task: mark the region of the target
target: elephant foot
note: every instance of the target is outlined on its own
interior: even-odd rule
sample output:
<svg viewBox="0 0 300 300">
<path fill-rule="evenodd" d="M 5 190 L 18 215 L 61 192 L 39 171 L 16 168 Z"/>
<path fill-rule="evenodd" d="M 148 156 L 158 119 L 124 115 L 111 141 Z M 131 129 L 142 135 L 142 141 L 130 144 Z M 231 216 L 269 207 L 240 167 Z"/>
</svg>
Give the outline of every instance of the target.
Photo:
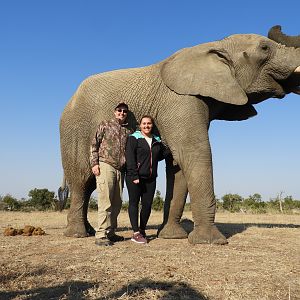
<svg viewBox="0 0 300 300">
<path fill-rule="evenodd" d="M 85 224 L 69 224 L 66 229 L 64 233 L 64 236 L 68 237 L 72 237 L 81 238 L 89 236 L 89 235 L 84 225 Z"/>
<path fill-rule="evenodd" d="M 225 237 L 218 229 L 215 225 L 205 225 L 201 226 L 196 226 L 193 231 L 189 234 L 188 239 L 188 241 L 192 244 L 212 244 L 223 245 L 228 243 L 227 239 Z"/>
<path fill-rule="evenodd" d="M 158 232 L 158 236 L 159 238 L 170 239 L 182 239 L 187 238 L 188 234 L 187 233 L 181 226 L 179 223 L 168 223 Z"/>
</svg>

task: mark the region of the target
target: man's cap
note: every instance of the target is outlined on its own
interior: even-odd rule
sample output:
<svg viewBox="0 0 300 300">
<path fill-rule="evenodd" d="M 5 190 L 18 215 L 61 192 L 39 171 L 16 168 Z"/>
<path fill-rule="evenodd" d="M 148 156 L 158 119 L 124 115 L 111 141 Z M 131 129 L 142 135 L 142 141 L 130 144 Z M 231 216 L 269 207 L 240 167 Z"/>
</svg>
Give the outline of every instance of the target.
<svg viewBox="0 0 300 300">
<path fill-rule="evenodd" d="M 126 103 L 122 102 L 121 102 L 114 108 L 116 109 L 120 107 L 125 107 L 128 111 L 128 105 Z"/>
</svg>

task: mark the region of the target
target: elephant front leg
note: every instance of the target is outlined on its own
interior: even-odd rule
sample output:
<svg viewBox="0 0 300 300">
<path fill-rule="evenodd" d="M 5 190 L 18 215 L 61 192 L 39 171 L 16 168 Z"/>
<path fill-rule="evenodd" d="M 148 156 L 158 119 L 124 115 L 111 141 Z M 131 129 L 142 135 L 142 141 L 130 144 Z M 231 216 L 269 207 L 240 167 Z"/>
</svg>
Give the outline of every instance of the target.
<svg viewBox="0 0 300 300">
<path fill-rule="evenodd" d="M 219 231 L 214 222 L 215 221 L 216 203 L 215 196 L 213 190 L 213 186 L 212 165 L 210 160 L 202 162 L 200 158 L 200 163 L 191 164 L 193 166 L 185 171 L 185 176 L 187 180 L 189 193 L 190 193 L 192 214 L 194 222 L 194 230 L 188 235 L 188 241 L 193 244 L 201 244 L 205 243 L 218 244 L 227 244 L 227 241 L 224 235 Z"/>
<path fill-rule="evenodd" d="M 223 244 L 228 243 L 226 239 L 219 231 L 214 223 L 216 206 L 213 186 L 212 161 L 208 132 L 209 124 L 209 109 L 207 105 L 197 97 L 173 95 L 172 100 L 172 105 L 168 106 L 165 113 L 161 117 L 160 124 L 168 124 L 163 127 L 162 133 L 165 137 L 168 145 L 176 162 L 178 162 L 185 180 L 191 200 L 191 206 L 194 223 L 194 228 L 188 237 L 189 242 L 193 244 L 209 243 L 218 244 Z M 179 205 L 176 207 L 183 207 L 182 203 L 179 199 Z M 169 216 L 171 216 L 171 203 Z M 178 221 L 173 219 L 174 224 Z M 180 214 L 173 213 L 175 216 Z M 173 199 L 176 199 L 176 194 Z"/>
<path fill-rule="evenodd" d="M 178 165 L 173 165 L 173 157 L 166 158 L 166 194 L 164 206 L 164 218 L 163 223 L 160 227 L 158 231 L 158 237 L 168 239 L 178 239 L 187 238 L 187 232 L 181 227 L 180 222 L 186 201 L 187 193 L 187 187 L 185 179 L 181 170 Z"/>
</svg>

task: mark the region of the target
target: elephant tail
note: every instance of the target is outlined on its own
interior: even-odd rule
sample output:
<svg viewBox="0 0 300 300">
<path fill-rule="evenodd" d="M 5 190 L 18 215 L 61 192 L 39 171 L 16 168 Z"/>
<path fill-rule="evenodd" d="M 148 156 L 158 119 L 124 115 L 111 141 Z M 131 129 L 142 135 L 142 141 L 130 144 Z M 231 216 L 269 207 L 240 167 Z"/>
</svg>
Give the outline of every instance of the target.
<svg viewBox="0 0 300 300">
<path fill-rule="evenodd" d="M 66 204 L 68 198 L 69 192 L 69 188 L 64 174 L 62 183 L 58 190 L 59 208 L 59 209 L 61 212 L 64 208 Z"/>
</svg>

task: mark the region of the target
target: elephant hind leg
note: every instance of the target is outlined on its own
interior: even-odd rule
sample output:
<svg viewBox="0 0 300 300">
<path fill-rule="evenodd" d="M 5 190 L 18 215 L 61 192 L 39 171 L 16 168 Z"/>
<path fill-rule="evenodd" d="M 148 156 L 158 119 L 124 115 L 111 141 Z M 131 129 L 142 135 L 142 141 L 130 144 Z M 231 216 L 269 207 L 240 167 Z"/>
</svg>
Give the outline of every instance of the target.
<svg viewBox="0 0 300 300">
<path fill-rule="evenodd" d="M 167 184 L 167 188 L 164 207 L 164 218 L 163 223 L 160 227 L 158 231 L 158 237 L 166 239 L 180 239 L 187 238 L 188 234 L 187 233 L 180 224 L 180 220 L 182 216 L 186 200 L 187 194 L 187 187 L 185 179 L 178 165 L 173 165 L 173 159 L 166 159 L 166 172 L 167 178 L 166 182 Z"/>
<path fill-rule="evenodd" d="M 92 193 L 96 186 L 95 183 L 95 179 L 92 175 L 83 187 L 76 185 L 70 185 L 71 189 L 71 204 L 67 219 L 67 227 L 64 233 L 65 236 L 72 237 L 86 237 L 95 234 L 95 231 L 91 224 L 89 223 L 87 218 L 88 206 L 89 200 Z"/>
</svg>

